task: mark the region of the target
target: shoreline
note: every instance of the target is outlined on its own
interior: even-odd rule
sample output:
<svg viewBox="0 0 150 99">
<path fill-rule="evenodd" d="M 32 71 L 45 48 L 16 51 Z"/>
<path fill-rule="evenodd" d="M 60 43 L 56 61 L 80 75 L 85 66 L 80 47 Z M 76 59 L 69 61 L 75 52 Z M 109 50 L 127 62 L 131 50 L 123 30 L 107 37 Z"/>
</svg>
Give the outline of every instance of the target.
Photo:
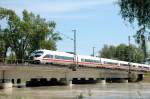
<svg viewBox="0 0 150 99">
<path fill-rule="evenodd" d="M 144 79 L 140 82 L 145 83 L 150 83 L 150 72 L 149 72 L 145 74 L 144 75 Z"/>
</svg>

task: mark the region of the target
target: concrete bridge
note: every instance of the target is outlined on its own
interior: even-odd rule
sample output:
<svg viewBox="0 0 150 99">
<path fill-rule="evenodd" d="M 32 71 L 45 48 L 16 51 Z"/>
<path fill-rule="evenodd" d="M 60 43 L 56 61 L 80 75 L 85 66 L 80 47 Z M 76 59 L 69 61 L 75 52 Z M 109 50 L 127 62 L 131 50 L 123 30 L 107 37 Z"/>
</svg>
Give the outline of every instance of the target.
<svg viewBox="0 0 150 99">
<path fill-rule="evenodd" d="M 76 71 L 74 71 L 66 66 L 47 65 L 21 65 L 23 64 L 14 65 L 2 64 L 0 67 L 0 80 L 2 84 L 9 82 L 10 84 L 10 82 L 15 85 L 25 84 L 30 85 L 30 82 L 34 82 L 32 83 L 39 82 L 44 83 L 44 81 L 47 82 L 46 85 L 49 83 L 56 83 L 63 84 L 76 83 L 81 82 L 79 83 L 88 82 L 92 82 L 90 81 L 99 82 L 103 82 L 103 84 L 106 80 L 110 81 L 113 80 L 123 82 L 128 82 L 129 76 L 129 71 L 125 70 L 112 69 L 100 68 L 92 68 L 78 67 Z M 140 71 L 131 71 L 131 74 L 135 74 L 137 75 L 139 80 L 142 80 L 144 72 Z"/>
</svg>

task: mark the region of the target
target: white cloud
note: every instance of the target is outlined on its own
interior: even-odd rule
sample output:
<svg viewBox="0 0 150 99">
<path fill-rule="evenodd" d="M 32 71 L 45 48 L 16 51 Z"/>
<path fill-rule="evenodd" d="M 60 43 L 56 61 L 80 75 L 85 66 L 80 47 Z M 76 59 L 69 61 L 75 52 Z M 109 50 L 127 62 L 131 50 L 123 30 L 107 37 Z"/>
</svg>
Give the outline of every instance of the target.
<svg viewBox="0 0 150 99">
<path fill-rule="evenodd" d="M 87 1 L 83 0 L 85 1 L 80 2 L 82 1 L 74 2 L 60 2 L 62 3 L 57 2 L 51 3 L 47 3 L 43 5 L 42 4 L 39 8 L 33 9 L 36 10 L 38 9 L 38 11 L 43 12 L 41 11 L 56 13 L 58 13 L 71 12 L 85 10 L 91 8 L 95 6 L 99 6 L 103 4 L 107 4 L 108 2 L 108 0 L 104 1 L 106 0 L 103 0 L 103 2 L 100 0 Z"/>
<path fill-rule="evenodd" d="M 35 0 L 30 1 L 32 0 L 28 1 L 30 0 L 25 1 L 21 1 L 17 0 L 12 2 L 13 1 L 8 1 L 6 0 L 6 2 L 2 1 L 4 2 L 1 3 L 4 8 L 5 4 L 7 8 L 8 7 L 14 9 L 18 11 L 20 11 L 24 9 L 26 9 L 36 12 L 42 12 L 59 13 L 70 12 L 82 10 L 82 9 L 84 10 L 90 8 L 92 8 L 94 6 L 98 6 L 111 3 L 116 0 L 75 0 L 77 1 L 73 0 L 67 0 L 69 1 L 63 0 L 58 0 L 54 1 L 48 0 L 50 1 L 46 0 L 45 1 L 43 0 L 42 1 L 40 0 L 33 1 Z"/>
<path fill-rule="evenodd" d="M 115 1 L 117 0 L 41 0 L 43 1 L 39 0 L 27 0 L 23 1 L 17 0 L 15 1 L 7 0 L 2 2 L 1 1 L 0 6 L 12 9 L 16 11 L 17 13 L 21 14 L 21 13 L 24 9 L 28 9 L 26 10 L 33 12 L 37 14 L 46 14 L 51 16 L 55 16 L 55 18 L 58 18 L 62 16 L 63 17 L 67 17 L 65 18 L 69 17 L 69 18 L 71 17 L 73 18 L 78 17 L 78 18 L 81 16 L 77 15 L 70 15 L 71 14 L 75 14 L 75 13 L 77 14 L 88 11 L 92 10 L 94 7 L 101 6 L 109 4 L 111 4 Z M 69 15 L 68 17 L 66 14 L 70 14 Z M 83 17 L 82 15 L 81 17 Z"/>
</svg>

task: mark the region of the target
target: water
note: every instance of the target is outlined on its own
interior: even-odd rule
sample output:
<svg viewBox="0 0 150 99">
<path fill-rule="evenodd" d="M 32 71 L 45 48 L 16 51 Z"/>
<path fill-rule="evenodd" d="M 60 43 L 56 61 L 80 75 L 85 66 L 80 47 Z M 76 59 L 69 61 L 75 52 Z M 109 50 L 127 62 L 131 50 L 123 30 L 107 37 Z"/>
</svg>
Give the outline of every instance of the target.
<svg viewBox="0 0 150 99">
<path fill-rule="evenodd" d="M 39 87 L 21 88 L 14 88 L 10 89 L 0 90 L 0 99 L 77 99 L 77 97 L 82 96 L 84 97 L 81 99 L 150 99 L 150 83 L 108 83 L 106 84 L 93 84 L 81 85 L 63 86 L 57 86 Z"/>
</svg>

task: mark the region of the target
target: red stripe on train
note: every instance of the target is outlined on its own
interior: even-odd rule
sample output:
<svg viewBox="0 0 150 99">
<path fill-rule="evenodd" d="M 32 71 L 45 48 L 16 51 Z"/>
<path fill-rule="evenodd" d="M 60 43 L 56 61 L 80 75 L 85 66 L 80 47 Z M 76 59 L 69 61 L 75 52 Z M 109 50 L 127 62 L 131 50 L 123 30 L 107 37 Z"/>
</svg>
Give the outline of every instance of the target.
<svg viewBox="0 0 150 99">
<path fill-rule="evenodd" d="M 48 60 L 50 62 L 62 62 L 73 63 L 74 61 L 73 60 L 69 60 L 59 59 L 54 59 L 51 58 L 47 59 L 42 59 L 44 60 Z M 76 63 L 83 64 L 90 64 L 99 65 L 101 63 L 88 62 L 78 62 Z"/>
</svg>

